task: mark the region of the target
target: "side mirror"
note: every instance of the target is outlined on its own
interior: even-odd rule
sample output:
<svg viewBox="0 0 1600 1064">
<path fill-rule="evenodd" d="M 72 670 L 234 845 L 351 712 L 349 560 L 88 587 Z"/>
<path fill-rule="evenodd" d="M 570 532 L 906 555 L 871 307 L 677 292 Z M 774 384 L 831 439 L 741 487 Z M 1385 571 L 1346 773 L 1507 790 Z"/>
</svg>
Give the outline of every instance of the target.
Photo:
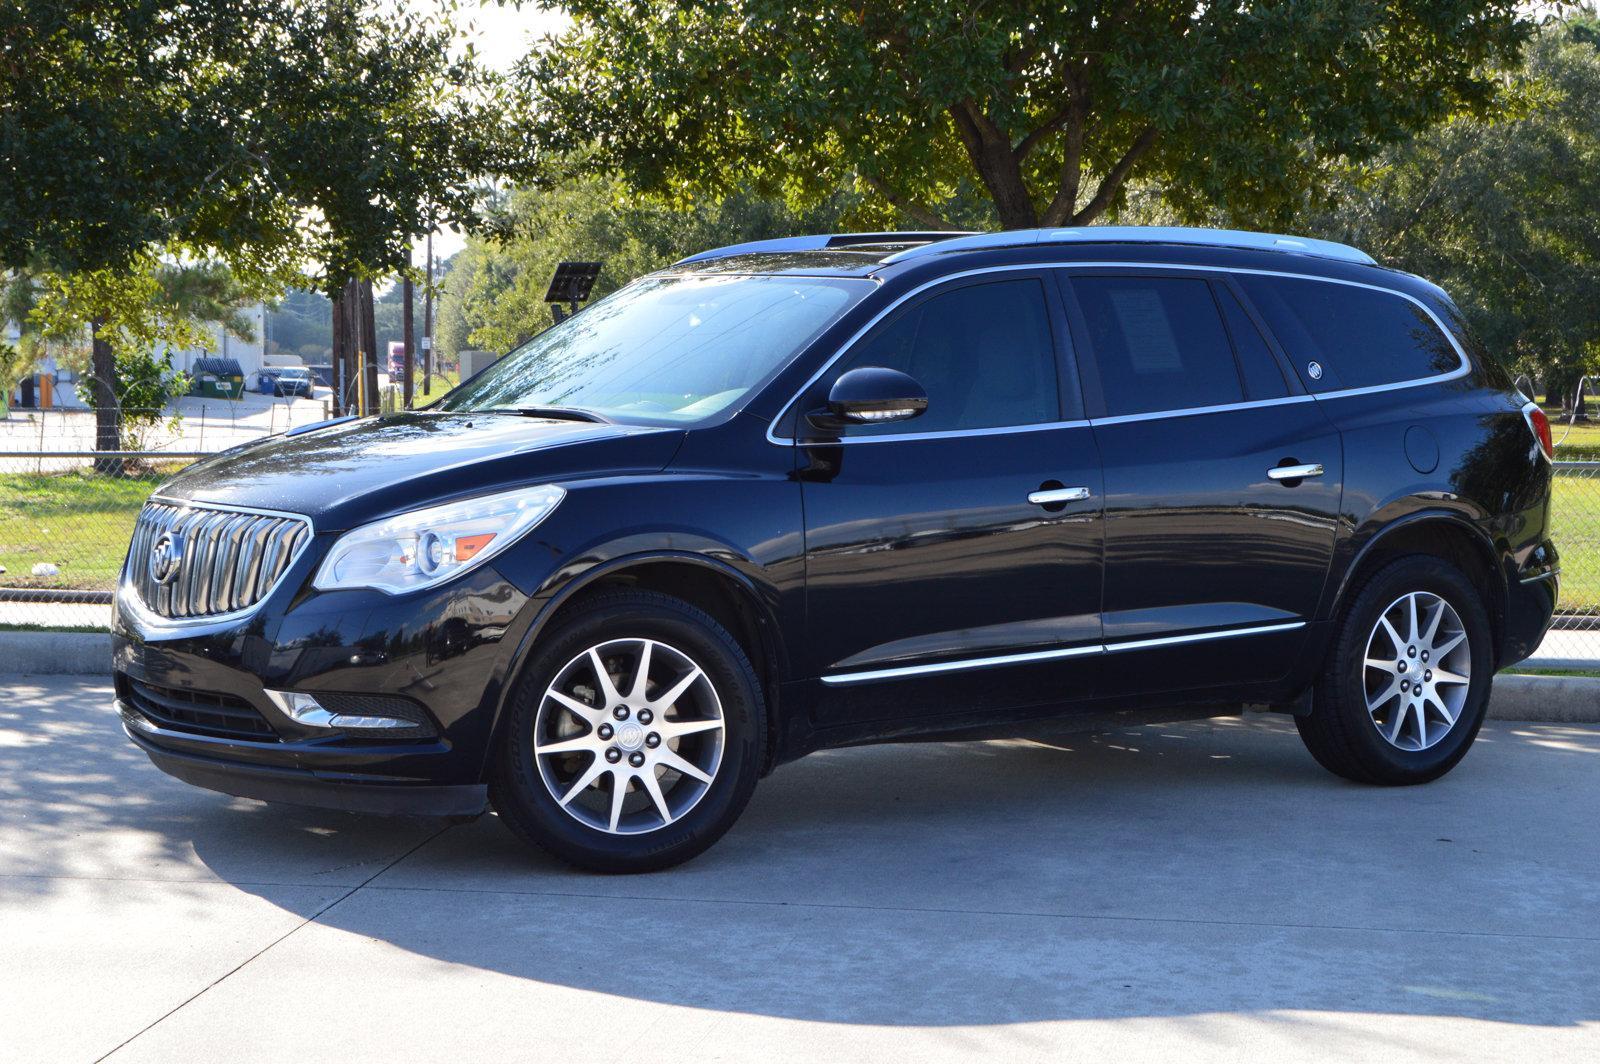
<svg viewBox="0 0 1600 1064">
<path fill-rule="evenodd" d="M 831 387 L 825 409 L 812 412 L 806 419 L 815 427 L 832 430 L 855 424 L 878 424 L 914 418 L 926 410 L 928 403 L 927 393 L 915 379 L 899 371 L 881 367 L 859 367 L 842 374 Z"/>
</svg>

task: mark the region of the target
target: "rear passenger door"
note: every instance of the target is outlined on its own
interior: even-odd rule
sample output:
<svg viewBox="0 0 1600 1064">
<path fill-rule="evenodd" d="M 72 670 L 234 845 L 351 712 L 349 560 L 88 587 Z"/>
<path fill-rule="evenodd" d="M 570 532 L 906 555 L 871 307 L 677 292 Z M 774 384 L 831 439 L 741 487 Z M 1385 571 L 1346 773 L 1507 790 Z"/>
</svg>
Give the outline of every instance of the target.
<svg viewBox="0 0 1600 1064">
<path fill-rule="evenodd" d="M 1264 338 L 1264 332 L 1225 273 L 1129 269 L 1061 272 L 1084 384 L 1086 403 L 1104 468 L 1106 549 L 1102 622 L 1106 647 L 1106 688 L 1130 693 L 1172 691 L 1278 680 L 1288 671 L 1305 642 L 1329 569 L 1340 505 L 1342 460 L 1340 436 Z"/>
</svg>

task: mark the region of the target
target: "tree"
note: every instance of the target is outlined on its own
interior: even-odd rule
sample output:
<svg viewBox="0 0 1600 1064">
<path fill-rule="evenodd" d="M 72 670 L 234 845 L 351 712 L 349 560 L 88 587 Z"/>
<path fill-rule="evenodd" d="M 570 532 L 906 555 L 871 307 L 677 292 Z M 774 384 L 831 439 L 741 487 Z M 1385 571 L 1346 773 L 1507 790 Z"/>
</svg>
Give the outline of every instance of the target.
<svg viewBox="0 0 1600 1064">
<path fill-rule="evenodd" d="M 1461 116 L 1388 151 L 1359 182 L 1347 189 L 1338 210 L 1311 223 L 1314 230 L 1361 245 L 1387 263 L 1431 278 L 1451 291 L 1484 341 L 1524 371 L 1540 377 L 1570 408 L 1579 375 L 1600 370 L 1600 165 L 1600 24 L 1588 15 L 1545 27 L 1529 47 L 1525 65 L 1503 72 L 1512 108 L 1492 119 Z"/>
<path fill-rule="evenodd" d="M 92 333 L 98 449 L 118 447 L 114 348 L 127 346 L 170 318 L 160 300 L 140 312 L 134 306 L 161 277 L 160 262 L 219 261 L 239 283 L 263 291 L 302 276 L 327 294 L 408 267 L 412 240 L 440 223 L 470 225 L 477 217 L 481 178 L 510 164 L 498 84 L 460 44 L 447 0 L 432 14 L 369 0 L 14 0 L 0 7 L 0 256 L 0 267 L 38 272 L 55 279 L 47 294 L 61 321 L 87 320 Z"/>
<path fill-rule="evenodd" d="M 476 220 L 481 177 L 510 165 L 497 83 L 459 43 L 448 5 L 431 14 L 368 0 L 233 0 L 199 4 L 168 0 L 14 0 L 0 10 L 0 268 L 46 268 L 60 274 L 127 270 L 154 248 L 186 257 L 224 260 L 241 279 L 309 266 L 320 288 L 332 295 L 351 277 L 375 278 L 407 266 L 412 239 L 440 223 L 468 224 Z"/>
<path fill-rule="evenodd" d="M 1149 179 L 1185 215 L 1203 215 L 1216 206 L 1260 223 L 1287 220 L 1323 193 L 1330 164 L 1370 158 L 1380 148 L 1457 111 L 1483 112 L 1496 92 L 1487 64 L 1510 62 L 1534 25 L 1513 0 L 1228 0 L 1109 0 L 1049 6 L 1015 1 L 974 5 L 932 0 L 796 2 L 792 0 L 575 0 L 563 4 L 574 25 L 523 62 L 530 140 L 559 166 L 577 158 L 586 170 L 620 170 L 639 189 L 683 196 L 723 195 L 743 186 L 812 205 L 854 179 L 882 205 L 925 227 L 949 227 L 943 206 L 966 180 L 982 188 L 1003 228 L 1087 224 L 1114 207 L 1131 177 Z"/>
<path fill-rule="evenodd" d="M 147 255 L 130 267 L 64 274 L 18 272 L 9 292 L 8 309 L 26 329 L 24 341 L 41 351 L 47 344 L 68 355 L 88 341 L 87 373 L 78 391 L 96 411 L 96 450 L 124 450 L 124 407 L 142 416 L 152 393 L 147 381 L 149 364 L 160 364 L 151 353 L 158 347 L 178 348 L 200 346 L 210 341 L 206 323 L 214 323 L 245 340 L 251 337 L 250 326 L 237 308 L 263 294 L 236 279 L 227 268 L 217 263 L 180 263 Z M 125 366 L 137 371 L 138 379 L 124 382 L 120 370 Z M 108 459 L 98 465 L 109 472 L 120 468 L 121 464 Z M 128 399 L 129 388 L 136 386 L 142 398 Z M 157 411 L 169 396 L 161 395 Z"/>
<path fill-rule="evenodd" d="M 739 193 L 719 201 L 679 207 L 632 195 L 619 178 L 588 176 L 551 189 L 513 191 L 496 220 L 497 238 L 473 237 L 451 261 L 443 283 L 438 330 L 440 353 L 454 359 L 463 348 L 476 347 L 505 352 L 554 322 L 543 297 L 556 264 L 563 259 L 601 260 L 604 266 L 593 293 L 597 298 L 638 277 L 707 247 L 809 231 L 828 231 L 854 206 L 854 197 L 835 195 L 811 212 L 795 213 L 780 201 Z"/>
</svg>

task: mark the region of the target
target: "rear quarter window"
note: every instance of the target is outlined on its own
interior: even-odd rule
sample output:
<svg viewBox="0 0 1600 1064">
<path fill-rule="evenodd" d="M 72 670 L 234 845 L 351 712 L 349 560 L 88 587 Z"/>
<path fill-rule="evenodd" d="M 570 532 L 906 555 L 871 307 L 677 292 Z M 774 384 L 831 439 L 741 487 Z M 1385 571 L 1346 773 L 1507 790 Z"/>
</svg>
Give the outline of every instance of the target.
<svg viewBox="0 0 1600 1064">
<path fill-rule="evenodd" d="M 1388 385 L 1428 378 L 1457 370 L 1462 364 L 1460 355 L 1432 317 L 1414 302 L 1398 294 L 1375 289 L 1318 280 L 1242 275 L 1239 280 L 1312 392 Z"/>
</svg>

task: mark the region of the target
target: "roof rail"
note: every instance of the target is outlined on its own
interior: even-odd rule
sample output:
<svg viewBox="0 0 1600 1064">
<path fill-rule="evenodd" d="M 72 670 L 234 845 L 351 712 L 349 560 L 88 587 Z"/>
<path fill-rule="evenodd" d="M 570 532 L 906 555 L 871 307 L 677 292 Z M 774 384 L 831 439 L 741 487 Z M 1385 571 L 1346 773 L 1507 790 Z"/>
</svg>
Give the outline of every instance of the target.
<svg viewBox="0 0 1600 1064">
<path fill-rule="evenodd" d="M 808 235 L 753 241 L 707 250 L 679 260 L 676 266 L 746 254 L 806 251 L 887 243 L 926 243 L 979 235 L 960 231 L 886 231 L 853 233 Z"/>
<path fill-rule="evenodd" d="M 884 261 L 888 264 L 945 252 L 1059 243 L 1165 243 L 1292 252 L 1371 265 L 1377 264 L 1368 254 L 1348 245 L 1315 238 L 1233 230 L 1175 227 L 1139 226 L 1085 226 L 976 234 L 908 249 L 889 256 Z"/>
</svg>

